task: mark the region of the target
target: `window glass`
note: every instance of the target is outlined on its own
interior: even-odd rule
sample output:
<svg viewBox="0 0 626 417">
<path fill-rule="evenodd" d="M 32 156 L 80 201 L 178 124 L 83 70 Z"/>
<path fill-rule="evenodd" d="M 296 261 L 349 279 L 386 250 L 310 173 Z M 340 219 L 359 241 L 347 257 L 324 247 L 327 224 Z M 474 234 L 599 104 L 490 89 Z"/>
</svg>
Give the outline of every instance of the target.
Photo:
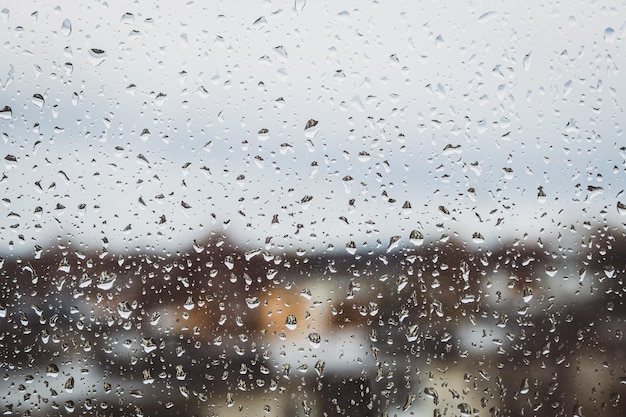
<svg viewBox="0 0 626 417">
<path fill-rule="evenodd" d="M 623 41 L 626 25 L 619 2 L 570 3 L 346 2 L 296 0 L 288 2 L 19 2 L 0 5 L 0 173 L 0 406 L 6 415 L 433 416 L 626 416 L 625 295 L 626 145 L 623 134 L 625 90 Z"/>
</svg>

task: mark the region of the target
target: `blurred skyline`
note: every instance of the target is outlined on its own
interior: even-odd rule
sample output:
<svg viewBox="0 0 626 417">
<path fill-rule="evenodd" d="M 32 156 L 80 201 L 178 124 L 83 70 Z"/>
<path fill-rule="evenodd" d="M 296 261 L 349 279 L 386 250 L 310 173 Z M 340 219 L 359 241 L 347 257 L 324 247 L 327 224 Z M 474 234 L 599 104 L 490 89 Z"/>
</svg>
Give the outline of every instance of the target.
<svg viewBox="0 0 626 417">
<path fill-rule="evenodd" d="M 0 110 L 0 127 L 4 164 L 1 179 L 0 252 L 33 252 L 34 245 L 48 246 L 61 238 L 96 250 L 104 236 L 118 250 L 139 248 L 176 249 L 215 232 L 228 234 L 251 246 L 271 244 L 319 250 L 331 244 L 341 248 L 350 241 L 372 247 L 398 234 L 406 245 L 411 230 L 421 230 L 429 241 L 448 233 L 468 242 L 478 232 L 487 244 L 528 234 L 550 240 L 585 221 L 624 225 L 618 207 L 626 183 L 622 124 L 625 89 L 620 72 L 626 60 L 620 50 L 625 24 L 619 5 L 572 3 L 566 11 L 544 5 L 474 4 L 467 7 L 432 3 L 425 12 L 405 4 L 298 2 L 262 2 L 248 8 L 228 2 L 207 6 L 189 1 L 184 7 L 150 2 L 82 5 L 67 8 L 46 3 L 21 3 L 1 10 L 5 42 L 0 52 Z M 310 119 L 318 123 L 305 131 Z"/>
</svg>

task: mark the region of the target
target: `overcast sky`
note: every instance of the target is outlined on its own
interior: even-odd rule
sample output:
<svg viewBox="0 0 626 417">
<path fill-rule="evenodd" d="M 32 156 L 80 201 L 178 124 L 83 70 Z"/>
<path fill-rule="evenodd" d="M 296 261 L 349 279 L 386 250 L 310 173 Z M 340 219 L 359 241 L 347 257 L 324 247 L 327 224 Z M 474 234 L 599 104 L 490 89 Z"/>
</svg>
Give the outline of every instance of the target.
<svg viewBox="0 0 626 417">
<path fill-rule="evenodd" d="M 36 244 L 46 247 L 60 239 L 99 250 L 103 236 L 118 250 L 139 248 L 178 249 L 213 232 L 229 234 L 249 246 L 263 246 L 270 236 L 272 244 L 313 251 L 350 242 L 371 247 L 396 235 L 407 245 L 410 231 L 421 230 L 429 240 L 446 234 L 470 241 L 477 232 L 490 242 L 529 235 L 552 239 L 585 221 L 623 224 L 616 205 L 625 201 L 623 107 L 625 98 L 623 41 L 625 22 L 618 2 L 571 2 L 567 8 L 552 9 L 540 2 L 427 2 L 417 7 L 408 2 L 247 2 L 245 7 L 238 2 L 140 2 L 80 3 L 20 2 L 1 11 L 0 108 L 11 107 L 0 115 L 1 148 L 4 160 L 0 212 L 0 252 L 32 253 Z M 311 118 L 318 124 L 304 131 Z"/>
</svg>

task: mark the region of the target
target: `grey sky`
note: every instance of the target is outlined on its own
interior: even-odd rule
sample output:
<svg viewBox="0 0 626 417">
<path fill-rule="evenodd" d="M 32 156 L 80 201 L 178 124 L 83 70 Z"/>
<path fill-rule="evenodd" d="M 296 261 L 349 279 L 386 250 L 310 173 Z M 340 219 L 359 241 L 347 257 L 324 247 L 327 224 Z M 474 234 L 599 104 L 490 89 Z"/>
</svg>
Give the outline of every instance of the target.
<svg viewBox="0 0 626 417">
<path fill-rule="evenodd" d="M 495 2 L 434 2 L 417 7 L 408 2 L 347 2 L 294 2 L 204 3 L 117 3 L 52 5 L 46 2 L 8 5 L 0 16 L 4 41 L 0 54 L 0 107 L 11 106 L 12 117 L 0 118 L 3 157 L 13 155 L 18 162 L 5 162 L 0 217 L 0 250 L 32 251 L 35 244 L 46 245 L 60 237 L 97 249 L 103 235 L 117 248 L 176 248 L 213 231 L 229 233 L 253 246 L 263 245 L 268 236 L 276 244 L 307 249 L 344 245 L 351 240 L 373 246 L 399 234 L 406 245 L 410 231 L 417 228 L 433 239 L 445 233 L 468 239 L 477 231 L 490 241 L 528 233 L 555 237 L 571 224 L 606 219 L 616 225 L 624 221 L 615 209 L 625 185 L 622 123 L 625 88 L 620 72 L 625 63 L 621 47 L 625 23 L 618 3 L 571 2 L 566 13 L 537 2 L 514 4 Z M 309 118 L 319 121 L 317 134 L 303 131 Z M 540 185 L 547 196 L 542 204 L 537 197 Z M 308 205 L 300 202 L 307 195 L 314 196 Z M 413 209 L 401 209 L 406 200 Z M 268 128 L 268 137 L 257 133 Z"/>
</svg>

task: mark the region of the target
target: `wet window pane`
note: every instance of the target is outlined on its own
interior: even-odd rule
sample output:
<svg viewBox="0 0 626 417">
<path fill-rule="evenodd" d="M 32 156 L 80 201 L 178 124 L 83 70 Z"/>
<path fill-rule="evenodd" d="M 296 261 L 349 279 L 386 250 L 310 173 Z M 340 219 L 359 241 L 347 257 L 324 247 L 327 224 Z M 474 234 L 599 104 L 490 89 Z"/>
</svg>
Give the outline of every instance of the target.
<svg viewBox="0 0 626 417">
<path fill-rule="evenodd" d="M 623 133 L 625 90 L 623 79 L 625 22 L 621 4 L 613 2 L 586 4 L 345 2 L 296 0 L 288 2 L 135 2 L 19 3 L 0 5 L 0 171 L 0 406 L 5 415 L 200 416 L 626 416 L 625 393 L 626 146 Z"/>
</svg>

